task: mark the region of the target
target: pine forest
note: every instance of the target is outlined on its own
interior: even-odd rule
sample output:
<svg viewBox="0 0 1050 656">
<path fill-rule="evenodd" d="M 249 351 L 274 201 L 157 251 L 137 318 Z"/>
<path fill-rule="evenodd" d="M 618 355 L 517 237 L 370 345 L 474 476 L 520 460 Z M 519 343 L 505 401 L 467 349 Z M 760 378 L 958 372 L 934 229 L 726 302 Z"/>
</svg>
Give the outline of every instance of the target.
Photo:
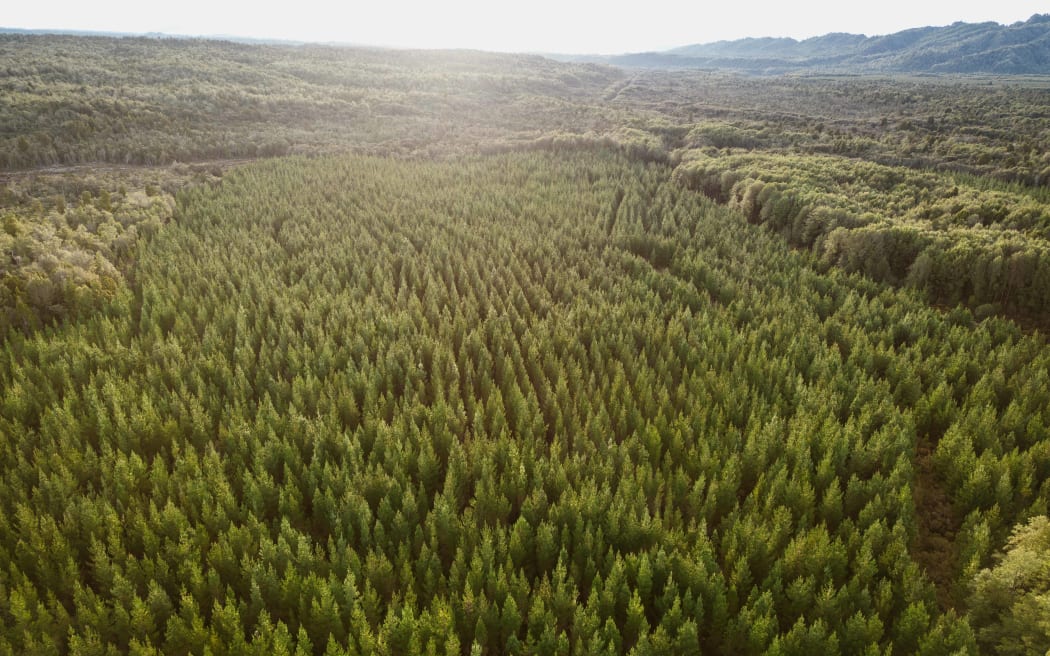
<svg viewBox="0 0 1050 656">
<path fill-rule="evenodd" d="M 256 654 L 260 655 L 715 654 L 1047 654 L 1050 643 L 1050 87 L 1043 78 L 767 78 L 692 71 L 637 71 L 524 56 L 239 44 L 198 40 L 0 35 L 0 654 Z"/>
</svg>

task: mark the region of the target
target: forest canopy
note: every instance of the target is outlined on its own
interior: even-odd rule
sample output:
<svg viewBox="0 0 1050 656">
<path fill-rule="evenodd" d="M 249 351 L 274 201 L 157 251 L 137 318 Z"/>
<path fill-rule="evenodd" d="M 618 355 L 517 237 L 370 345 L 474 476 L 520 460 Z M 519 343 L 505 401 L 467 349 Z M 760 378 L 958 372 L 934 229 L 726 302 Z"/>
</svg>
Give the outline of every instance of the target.
<svg viewBox="0 0 1050 656">
<path fill-rule="evenodd" d="M 180 192 L 178 216 L 140 252 L 136 288 L 118 293 L 108 312 L 27 338 L 11 335 L 0 362 L 0 427 L 18 440 L 2 445 L 0 552 L 14 567 L 3 574 L 4 645 L 15 651 L 88 648 L 193 653 L 230 647 L 362 653 L 765 652 L 971 651 L 977 637 L 961 615 L 943 610 L 923 558 L 950 558 L 955 565 L 938 584 L 958 597 L 1015 521 L 1047 510 L 1050 488 L 1048 352 L 1007 323 L 942 316 L 915 297 L 832 271 L 824 274 L 777 238 L 674 182 L 669 166 L 588 154 L 513 154 L 434 164 L 357 157 L 275 161 L 229 172 L 221 183 Z M 953 491 L 955 546 L 926 556 L 915 549 L 933 521 L 916 502 L 917 490 L 938 484 Z M 914 461 L 916 448 L 932 451 L 928 464 Z"/>
<path fill-rule="evenodd" d="M 621 148 L 634 158 L 683 164 L 681 180 L 710 187 L 728 183 L 713 196 L 728 200 L 738 175 L 767 184 L 764 215 L 779 215 L 770 225 L 797 246 L 813 248 L 831 262 L 889 283 L 919 288 L 938 304 L 964 303 L 980 315 L 1004 314 L 1045 328 L 1049 266 L 1045 246 L 1050 168 L 1050 88 L 1040 78 L 757 78 L 696 71 L 629 71 L 601 65 L 560 63 L 537 56 L 245 44 L 203 40 L 87 37 L 1 34 L 0 169 L 20 170 L 100 163 L 119 166 L 206 162 L 224 169 L 241 160 L 298 153 L 354 152 L 427 158 L 537 148 Z M 861 179 L 873 173 L 873 185 L 860 195 L 837 172 Z M 828 250 L 822 236 L 839 229 Z"/>
<path fill-rule="evenodd" d="M 561 64 L 540 57 L 232 44 L 214 41 L 0 36 L 0 457 L 0 654 L 738 654 L 1039 653 L 1046 648 L 1046 527 L 1050 510 L 1050 354 L 1042 328 L 1048 319 L 1047 88 L 1039 80 L 769 79 Z"/>
</svg>

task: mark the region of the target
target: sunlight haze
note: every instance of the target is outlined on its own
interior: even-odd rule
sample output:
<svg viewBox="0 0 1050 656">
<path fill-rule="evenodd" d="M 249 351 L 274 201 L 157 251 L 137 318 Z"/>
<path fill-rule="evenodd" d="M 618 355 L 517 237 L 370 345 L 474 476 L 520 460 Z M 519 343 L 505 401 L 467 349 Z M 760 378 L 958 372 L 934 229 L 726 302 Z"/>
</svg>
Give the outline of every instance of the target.
<svg viewBox="0 0 1050 656">
<path fill-rule="evenodd" d="M 191 0 L 176 4 L 143 3 L 126 0 L 104 0 L 92 3 L 72 2 L 15 3 L 5 9 L 2 27 L 196 35 L 219 35 L 414 48 L 463 48 L 510 52 L 613 53 L 661 50 L 684 45 L 747 37 L 784 36 L 800 39 L 832 32 L 886 34 L 913 27 L 950 24 L 957 21 L 1013 23 L 1047 10 L 1044 2 L 1025 0 L 997 2 L 914 3 L 901 0 L 860 5 L 819 0 L 796 3 L 771 2 L 702 4 L 660 0 L 638 4 L 541 0 L 529 3 L 487 2 L 479 0 L 457 0 L 441 3 L 407 0 L 382 3 L 332 3 L 315 0 L 277 5 L 239 1 L 219 3 Z"/>
</svg>

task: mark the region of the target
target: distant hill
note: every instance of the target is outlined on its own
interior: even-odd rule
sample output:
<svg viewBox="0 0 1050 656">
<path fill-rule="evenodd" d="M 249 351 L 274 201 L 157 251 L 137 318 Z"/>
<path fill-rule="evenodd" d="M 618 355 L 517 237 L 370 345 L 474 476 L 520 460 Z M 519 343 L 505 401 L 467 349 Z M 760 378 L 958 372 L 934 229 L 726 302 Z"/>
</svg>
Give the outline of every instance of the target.
<svg viewBox="0 0 1050 656">
<path fill-rule="evenodd" d="M 765 74 L 796 72 L 861 73 L 927 73 L 1050 74 L 1050 14 L 1033 15 L 1028 21 L 1005 25 L 992 22 L 975 24 L 958 22 L 949 26 L 916 28 L 888 35 L 870 37 L 862 35 L 834 33 L 799 41 L 791 38 L 753 38 L 685 46 L 662 52 L 636 53 L 605 57 L 574 58 L 630 67 L 723 69 Z"/>
<path fill-rule="evenodd" d="M 84 30 L 19 28 L 0 27 L 0 35 L 30 35 L 34 36 L 47 35 L 77 36 L 86 37 L 174 39 L 181 40 L 204 39 L 202 40 L 228 41 L 233 43 L 269 45 L 305 45 L 309 42 L 295 40 L 267 38 L 244 37 L 240 36 L 223 34 L 189 35 L 158 32 L 149 32 L 145 33 L 131 32 Z"/>
</svg>

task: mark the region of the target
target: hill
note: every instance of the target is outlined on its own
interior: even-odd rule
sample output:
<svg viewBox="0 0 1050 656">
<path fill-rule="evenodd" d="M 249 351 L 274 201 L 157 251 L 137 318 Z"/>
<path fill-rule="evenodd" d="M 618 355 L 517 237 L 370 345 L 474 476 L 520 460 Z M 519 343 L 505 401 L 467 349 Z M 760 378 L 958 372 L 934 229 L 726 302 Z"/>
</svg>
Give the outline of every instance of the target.
<svg viewBox="0 0 1050 656">
<path fill-rule="evenodd" d="M 762 74 L 829 72 L 851 73 L 970 74 L 1040 75 L 1050 73 L 1050 15 L 1033 15 L 1028 21 L 1005 25 L 992 22 L 973 24 L 959 22 L 943 27 L 924 27 L 878 36 L 834 33 L 799 41 L 791 38 L 753 38 L 684 46 L 663 52 L 627 54 L 596 59 L 621 66 L 655 68 L 691 68 L 724 69 Z"/>
</svg>

